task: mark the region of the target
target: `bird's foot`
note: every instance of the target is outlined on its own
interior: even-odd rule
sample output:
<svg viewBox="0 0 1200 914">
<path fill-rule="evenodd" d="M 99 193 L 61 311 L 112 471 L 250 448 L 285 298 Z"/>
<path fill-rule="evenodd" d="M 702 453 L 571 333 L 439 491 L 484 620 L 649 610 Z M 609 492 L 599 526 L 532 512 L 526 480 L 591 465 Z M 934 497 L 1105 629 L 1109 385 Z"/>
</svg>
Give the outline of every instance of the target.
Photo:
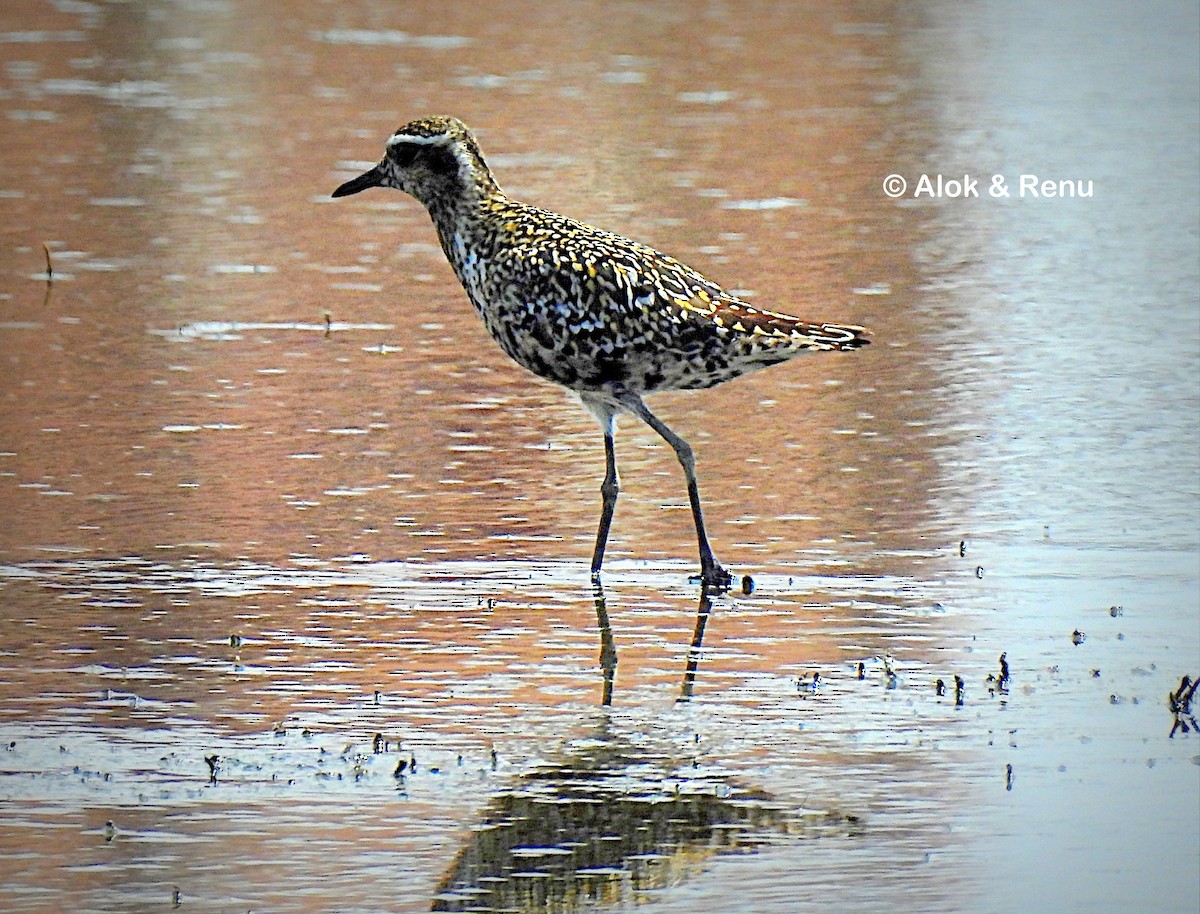
<svg viewBox="0 0 1200 914">
<path fill-rule="evenodd" d="M 731 588 L 733 581 L 733 576 L 714 560 L 711 564 L 704 565 L 699 576 L 693 576 L 690 581 L 699 581 L 703 586 L 718 592 L 725 592 Z"/>
</svg>

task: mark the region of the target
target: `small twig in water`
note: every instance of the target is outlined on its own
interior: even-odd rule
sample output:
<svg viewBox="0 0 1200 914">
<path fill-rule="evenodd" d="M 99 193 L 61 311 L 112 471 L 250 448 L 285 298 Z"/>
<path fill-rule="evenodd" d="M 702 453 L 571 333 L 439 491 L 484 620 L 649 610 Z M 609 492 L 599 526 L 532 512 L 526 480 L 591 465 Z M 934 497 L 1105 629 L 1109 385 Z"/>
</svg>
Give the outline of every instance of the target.
<svg viewBox="0 0 1200 914">
<path fill-rule="evenodd" d="M 45 256 L 46 266 L 46 279 L 48 283 L 53 282 L 53 270 L 50 250 L 47 243 L 43 242 L 43 248 Z"/>
</svg>

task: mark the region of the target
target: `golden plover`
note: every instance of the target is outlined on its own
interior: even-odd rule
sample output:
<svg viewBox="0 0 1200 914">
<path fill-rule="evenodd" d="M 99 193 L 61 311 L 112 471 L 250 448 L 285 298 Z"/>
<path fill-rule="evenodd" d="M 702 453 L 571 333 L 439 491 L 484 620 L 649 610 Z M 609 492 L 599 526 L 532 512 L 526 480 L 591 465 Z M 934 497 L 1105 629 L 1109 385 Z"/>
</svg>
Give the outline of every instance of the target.
<svg viewBox="0 0 1200 914">
<path fill-rule="evenodd" d="M 492 337 L 520 365 L 575 392 L 603 429 L 607 473 L 601 486 L 602 508 L 591 564 L 592 577 L 598 580 L 619 490 L 614 441 L 616 415 L 627 411 L 645 422 L 672 447 L 684 471 L 699 547 L 702 583 L 719 588 L 729 587 L 730 576 L 715 559 L 705 531 L 692 448 L 646 407 L 642 395 L 663 391 L 706 388 L 808 351 L 852 350 L 868 343 L 861 327 L 810 322 L 748 305 L 686 265 L 647 246 L 569 218 L 510 199 L 497 185 L 469 128 L 455 117 L 437 116 L 406 123 L 387 141 L 385 157 L 374 168 L 336 188 L 334 198 L 376 187 L 392 187 L 409 193 L 427 208 L 447 258 Z"/>
</svg>

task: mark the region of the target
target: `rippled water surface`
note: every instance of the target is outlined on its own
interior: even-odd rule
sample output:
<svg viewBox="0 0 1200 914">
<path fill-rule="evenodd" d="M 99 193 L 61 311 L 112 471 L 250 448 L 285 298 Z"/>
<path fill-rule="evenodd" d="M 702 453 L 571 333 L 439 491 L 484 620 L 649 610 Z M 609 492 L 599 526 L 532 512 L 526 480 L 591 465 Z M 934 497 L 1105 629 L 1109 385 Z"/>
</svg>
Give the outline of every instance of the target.
<svg viewBox="0 0 1200 914">
<path fill-rule="evenodd" d="M 487 16 L 468 3 L 218 3 L 10 3 L 0 13 L 0 698 L 0 907 L 7 911 L 896 911 L 1195 911 L 1200 905 L 1200 704 L 1167 699 L 1200 669 L 1200 81 L 1194 4 L 789 4 L 745 10 L 717 3 L 506 3 Z M 702 393 L 658 396 L 651 407 L 695 446 L 712 540 L 738 581 L 731 594 L 701 593 L 685 492 L 674 456 L 651 431 L 623 419 L 617 443 L 623 482 L 602 590 L 587 578 L 604 458 L 597 426 L 566 394 L 508 362 L 475 319 L 418 204 L 392 191 L 330 201 L 329 191 L 376 160 L 388 133 L 414 116 L 445 112 L 470 122 L 508 193 L 636 237 L 687 261 L 756 304 L 870 327 L 874 345 L 853 355 L 805 358 Z M 1089 197 L 996 198 L 988 192 L 994 175 L 1092 183 Z M 979 198 L 913 197 L 921 174 L 979 178 Z M 882 191 L 890 173 L 910 184 L 897 200 Z"/>
</svg>

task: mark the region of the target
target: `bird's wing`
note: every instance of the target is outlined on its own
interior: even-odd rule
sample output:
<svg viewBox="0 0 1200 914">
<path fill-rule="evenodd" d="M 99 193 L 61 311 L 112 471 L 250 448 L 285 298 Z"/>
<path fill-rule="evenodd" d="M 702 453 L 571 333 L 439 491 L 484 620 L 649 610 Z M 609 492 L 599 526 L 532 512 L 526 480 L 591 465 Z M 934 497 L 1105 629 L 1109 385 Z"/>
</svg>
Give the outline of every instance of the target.
<svg viewBox="0 0 1200 914">
<path fill-rule="evenodd" d="M 862 327 L 830 323 L 816 323 L 750 305 L 680 261 L 638 242 L 558 215 L 542 212 L 540 226 L 554 226 L 546 235 L 514 239 L 504 255 L 504 268 L 528 306 L 555 310 L 559 318 L 585 330 L 606 328 L 627 338 L 673 333 L 671 327 L 686 329 L 689 335 L 703 325 L 717 338 L 745 337 L 746 344 L 757 350 L 836 350 L 857 348 L 869 342 Z"/>
</svg>

